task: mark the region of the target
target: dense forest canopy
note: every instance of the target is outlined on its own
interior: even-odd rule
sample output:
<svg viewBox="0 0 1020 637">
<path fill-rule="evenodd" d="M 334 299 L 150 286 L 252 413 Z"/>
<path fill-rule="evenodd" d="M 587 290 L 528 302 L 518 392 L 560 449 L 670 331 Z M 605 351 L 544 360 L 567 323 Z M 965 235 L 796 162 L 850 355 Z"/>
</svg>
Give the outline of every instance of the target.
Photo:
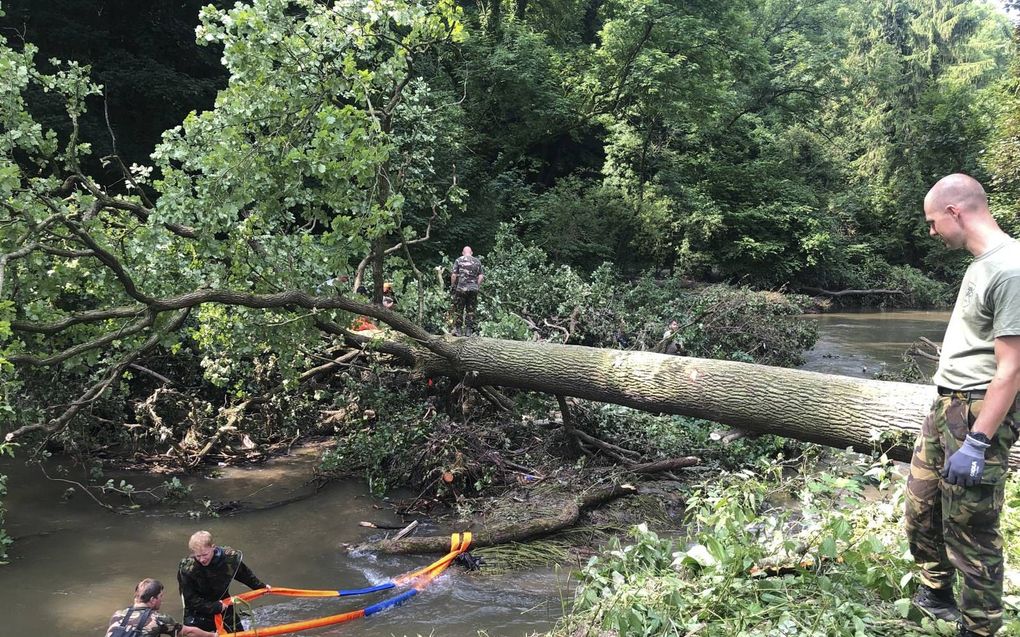
<svg viewBox="0 0 1020 637">
<path fill-rule="evenodd" d="M 421 233 L 442 198 L 435 239 L 414 252 L 429 261 L 471 242 L 483 253 L 492 246 L 499 223 L 512 223 L 521 237 L 542 247 L 557 261 L 591 270 L 607 259 L 631 273 L 653 267 L 765 286 L 798 285 L 829 288 L 909 286 L 916 274 L 904 265 L 950 277 L 954 261 L 924 235 L 917 202 L 934 178 L 959 169 L 1009 187 L 1009 150 L 997 144 L 1009 136 L 1011 42 L 1009 22 L 993 1 L 838 2 L 825 0 L 738 2 L 532 2 L 461 4 L 462 32 L 415 59 L 410 70 L 426 127 L 411 127 L 411 113 L 395 113 L 394 143 L 427 157 L 434 184 L 401 184 L 400 217 Z M 4 33 L 10 47 L 21 50 L 23 40 L 37 46 L 40 70 L 48 70 L 50 58 L 86 63 L 103 93 L 89 97 L 78 135 L 95 150 L 85 161 L 105 186 L 117 187 L 122 175 L 97 161 L 112 150 L 108 116 L 124 163 L 145 166 L 163 131 L 213 107 L 216 91 L 230 85 L 223 97 L 272 88 L 280 101 L 300 97 L 292 72 L 342 75 L 325 60 L 308 59 L 306 68 L 289 69 L 286 60 L 264 61 L 262 71 L 289 71 L 272 77 L 242 76 L 225 39 L 211 32 L 193 33 L 202 2 L 164 4 L 156 11 L 127 1 L 55 2 L 5 2 Z M 240 30 L 230 35 L 268 58 L 302 53 L 288 38 L 306 28 L 301 9 L 275 9 L 281 14 L 255 28 L 277 30 L 280 41 Z M 25 95 L 38 122 L 66 137 L 70 129 L 61 100 L 29 84 Z M 298 226 L 316 216 L 302 204 L 293 208 Z M 443 199 L 456 175 L 455 197 Z M 158 187 L 149 191 L 152 200 L 167 193 Z M 265 97 L 262 109 L 281 106 Z M 164 168 L 156 157 L 154 180 Z"/>
</svg>

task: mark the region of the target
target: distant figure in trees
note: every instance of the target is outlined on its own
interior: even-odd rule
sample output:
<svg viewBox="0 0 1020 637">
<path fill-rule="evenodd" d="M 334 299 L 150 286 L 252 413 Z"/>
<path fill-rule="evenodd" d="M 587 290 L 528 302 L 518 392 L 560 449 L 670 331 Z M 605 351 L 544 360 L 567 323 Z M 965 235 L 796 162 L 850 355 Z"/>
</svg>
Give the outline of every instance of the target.
<svg viewBox="0 0 1020 637">
<path fill-rule="evenodd" d="M 631 342 L 631 338 L 627 332 L 627 327 L 624 320 L 620 319 L 616 330 L 613 335 L 613 339 L 615 344 L 618 349 L 629 349 Z"/>
<path fill-rule="evenodd" d="M 476 312 L 479 289 L 484 279 L 483 269 L 479 259 L 473 256 L 472 247 L 465 246 L 462 251 L 462 255 L 455 260 L 451 274 L 452 314 L 453 334 L 467 336 L 473 334 L 476 329 Z"/>
<path fill-rule="evenodd" d="M 675 355 L 679 353 L 679 344 L 678 339 L 680 338 L 678 334 L 679 329 L 679 325 L 678 321 L 674 319 L 669 324 L 663 335 L 662 344 L 661 348 L 664 354 Z"/>
<path fill-rule="evenodd" d="M 208 531 L 196 531 L 189 540 L 190 556 L 181 561 L 178 571 L 178 580 L 184 603 L 184 624 L 212 631 L 216 631 L 214 619 L 215 614 L 222 614 L 225 628 L 229 633 L 244 630 L 233 605 L 224 607 L 221 600 L 229 596 L 230 583 L 235 579 L 253 589 L 268 588 L 243 561 L 243 553 L 229 547 L 219 547 L 214 544 L 212 536 Z"/>
<path fill-rule="evenodd" d="M 920 584 L 913 602 L 929 615 L 951 621 L 960 618 L 959 636 L 992 635 L 1002 626 L 1004 561 L 999 525 L 1010 448 L 1017 438 L 1020 379 L 1020 244 L 1001 230 L 989 211 L 986 194 L 980 183 L 968 176 L 954 173 L 938 181 L 925 197 L 924 212 L 931 237 L 940 237 L 950 249 L 964 248 L 975 257 L 966 271 L 944 338 L 938 369 L 933 379 L 939 394 L 922 426 L 914 448 L 906 496 L 906 529 L 912 555 L 920 571 Z M 957 570 L 963 575 L 958 606 L 952 592 Z"/>
<path fill-rule="evenodd" d="M 394 292 L 392 283 L 386 281 L 383 285 L 383 290 L 382 303 L 383 307 L 389 310 L 396 310 L 396 296 Z"/>
<path fill-rule="evenodd" d="M 159 612 L 164 594 L 164 585 L 158 580 L 147 578 L 137 584 L 134 591 L 134 601 L 132 606 L 116 612 L 112 615 L 106 637 L 157 637 L 161 635 L 170 635 L 174 637 L 216 637 L 216 633 L 189 626 L 183 626 L 168 615 Z"/>
</svg>

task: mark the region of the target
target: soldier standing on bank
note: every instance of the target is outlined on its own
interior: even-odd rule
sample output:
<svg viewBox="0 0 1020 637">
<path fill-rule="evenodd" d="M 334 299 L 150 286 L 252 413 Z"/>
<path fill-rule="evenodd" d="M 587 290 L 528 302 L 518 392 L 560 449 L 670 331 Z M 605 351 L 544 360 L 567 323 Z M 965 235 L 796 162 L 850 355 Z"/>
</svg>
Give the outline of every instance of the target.
<svg viewBox="0 0 1020 637">
<path fill-rule="evenodd" d="M 906 495 L 906 529 L 911 552 L 920 572 L 920 585 L 912 601 L 929 615 L 949 621 L 960 620 L 959 637 L 988 637 L 996 633 L 1003 623 L 1003 543 L 999 528 L 1010 448 L 1016 440 L 1020 405 L 1017 395 L 1020 384 L 1020 244 L 1001 230 L 989 211 L 986 194 L 980 183 L 967 175 L 955 174 L 941 179 L 924 198 L 924 212 L 931 236 L 941 238 L 949 249 L 965 249 L 975 257 L 966 271 L 945 335 L 935 379 L 939 395 L 921 428 L 912 457 Z M 958 602 L 952 591 L 958 573 L 963 576 Z"/>
<path fill-rule="evenodd" d="M 484 279 L 483 268 L 478 258 L 474 257 L 471 247 L 465 246 L 462 251 L 462 255 L 454 262 L 451 274 L 451 283 L 453 326 L 454 335 L 467 336 L 473 334 L 476 329 L 475 315 L 479 290 Z"/>
</svg>

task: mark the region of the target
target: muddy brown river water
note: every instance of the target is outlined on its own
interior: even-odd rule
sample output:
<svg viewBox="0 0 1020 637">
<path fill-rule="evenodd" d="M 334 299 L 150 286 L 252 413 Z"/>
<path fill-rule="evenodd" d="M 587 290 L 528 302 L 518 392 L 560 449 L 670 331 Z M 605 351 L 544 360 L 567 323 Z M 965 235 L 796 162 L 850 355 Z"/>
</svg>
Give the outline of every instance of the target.
<svg viewBox="0 0 1020 637">
<path fill-rule="evenodd" d="M 9 565 L 0 567 L 0 637 L 31 637 L 37 635 L 102 636 L 111 612 L 129 604 L 133 587 L 142 577 L 155 577 L 168 585 L 163 610 L 181 620 L 181 605 L 175 577 L 177 562 L 187 553 L 186 540 L 195 529 L 209 529 L 218 542 L 243 550 L 246 561 L 263 580 L 277 586 L 330 589 L 367 587 L 431 562 L 436 556 L 398 556 L 351 555 L 343 545 L 361 543 L 378 531 L 358 526 L 359 520 L 393 524 L 401 523 L 384 503 L 370 496 L 363 484 L 330 484 L 312 497 L 277 508 L 230 517 L 192 519 L 188 517 L 144 514 L 125 516 L 108 513 L 78 493 L 65 502 L 60 497 L 68 485 L 45 480 L 38 469 L 5 459 L 0 471 L 9 474 L 8 532 L 17 539 Z M 570 597 L 566 571 L 535 571 L 523 575 L 478 577 L 454 566 L 409 602 L 369 618 L 302 634 L 348 636 L 430 635 L 475 637 L 481 629 L 492 635 L 518 636 L 550 628 L 561 613 L 560 595 Z M 219 477 L 190 479 L 194 494 L 222 501 L 275 502 L 299 495 L 317 459 L 313 449 L 252 469 L 223 469 Z M 256 622 L 274 624 L 344 612 L 388 597 L 384 592 L 374 596 L 324 600 L 271 598 L 256 611 Z M 147 478 L 137 475 L 126 477 L 141 487 Z M 231 592 L 248 590 L 238 583 Z"/>
</svg>

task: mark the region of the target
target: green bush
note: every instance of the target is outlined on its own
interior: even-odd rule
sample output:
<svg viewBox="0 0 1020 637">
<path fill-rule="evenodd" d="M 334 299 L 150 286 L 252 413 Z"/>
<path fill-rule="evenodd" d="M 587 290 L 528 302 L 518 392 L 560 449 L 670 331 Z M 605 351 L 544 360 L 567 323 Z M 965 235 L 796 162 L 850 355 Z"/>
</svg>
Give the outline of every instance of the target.
<svg viewBox="0 0 1020 637">
<path fill-rule="evenodd" d="M 799 319 L 808 303 L 807 297 L 718 285 L 693 289 L 678 277 L 659 279 L 648 273 L 634 281 L 624 280 L 611 264 L 603 264 L 588 277 L 567 266 L 555 266 L 543 250 L 517 240 L 509 226 L 502 226 L 495 246 L 485 260 L 486 280 L 480 305 L 481 332 L 487 336 L 522 339 L 531 338 L 562 342 L 569 332 L 569 342 L 592 346 L 652 350 L 658 345 L 670 320 L 676 319 L 682 328 L 677 338 L 681 354 L 790 366 L 800 364 L 802 352 L 812 346 L 816 338 L 816 325 Z"/>
<path fill-rule="evenodd" d="M 589 418 L 583 424 L 594 435 L 631 449 L 641 450 L 650 455 L 668 458 L 697 455 L 705 465 L 713 465 L 732 470 L 758 465 L 764 460 L 775 458 L 782 453 L 795 451 L 802 443 L 789 439 L 771 435 L 737 440 L 725 445 L 711 439 L 711 434 L 720 427 L 709 421 L 681 416 L 657 415 L 621 406 L 593 403 Z"/>
<path fill-rule="evenodd" d="M 336 446 L 324 454 L 320 465 L 325 472 L 346 475 L 360 475 L 365 478 L 372 492 L 380 496 L 393 487 L 415 484 L 414 463 L 409 460 L 419 455 L 427 437 L 426 402 L 410 398 L 405 392 L 368 385 L 361 385 L 349 379 L 346 392 L 339 394 L 348 401 L 339 407 L 344 416 L 337 425 Z"/>
<path fill-rule="evenodd" d="M 907 294 L 902 298 L 889 300 L 889 304 L 894 303 L 898 306 L 916 308 L 921 308 L 945 306 L 952 302 L 953 286 L 930 278 L 911 266 L 902 265 L 890 267 L 887 276 L 887 286 L 892 289 L 901 289 Z"/>
<path fill-rule="evenodd" d="M 704 637 L 768 637 L 786 635 L 845 637 L 950 634 L 950 625 L 918 625 L 911 620 L 912 566 L 900 522 L 905 484 L 884 462 L 845 476 L 812 470 L 784 480 L 782 466 L 772 465 L 760 474 L 744 471 L 726 476 L 692 495 L 688 502 L 688 537 L 664 539 L 640 525 L 632 530 L 630 546 L 614 542 L 583 569 L 573 608 L 552 635 L 601 635 L 607 631 L 622 635 L 698 635 Z M 899 483 L 877 500 L 862 498 L 863 487 L 880 473 Z"/>
<path fill-rule="evenodd" d="M 869 247 L 861 245 L 848 247 L 844 263 L 827 274 L 824 283 L 828 289 L 885 289 L 900 290 L 904 294 L 894 295 L 880 294 L 858 295 L 844 299 L 839 302 L 865 306 L 881 306 L 891 308 L 925 308 L 946 306 L 952 302 L 953 286 L 935 279 L 916 268 L 908 265 L 893 265 L 871 252 Z"/>
</svg>

